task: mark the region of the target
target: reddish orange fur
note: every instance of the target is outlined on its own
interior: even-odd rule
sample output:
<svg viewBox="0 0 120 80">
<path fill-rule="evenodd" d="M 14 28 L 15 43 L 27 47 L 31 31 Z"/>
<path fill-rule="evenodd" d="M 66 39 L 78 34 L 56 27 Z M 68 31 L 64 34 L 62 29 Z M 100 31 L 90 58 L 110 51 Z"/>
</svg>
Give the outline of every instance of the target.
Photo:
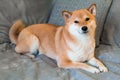
<svg viewBox="0 0 120 80">
<path fill-rule="evenodd" d="M 35 24 L 30 26 L 23 29 L 24 25 L 21 21 L 17 21 L 11 28 L 9 34 L 11 41 L 16 44 L 16 49 L 15 47 L 16 52 L 21 53 L 31 53 L 37 50 L 38 50 L 49 57 L 54 59 L 57 60 L 57 63 L 59 67 L 64 68 L 80 68 L 88 71 L 93 73 L 97 73 L 100 72 L 99 70 L 95 68 L 84 63 L 81 62 L 83 61 L 77 62 L 78 61 L 73 61 L 69 58 L 68 54 L 70 54 L 66 51 L 74 51 L 74 49 L 72 49 L 69 43 L 69 41 L 72 45 L 79 46 L 80 46 L 81 49 L 84 45 L 82 45 L 78 39 L 73 35 L 72 36 L 69 30 L 71 23 L 72 25 L 74 21 L 77 17 L 79 21 L 78 25 L 80 26 L 80 27 L 85 25 L 90 26 L 91 26 L 90 22 L 89 21 L 85 21 L 84 15 L 87 15 L 93 22 L 92 27 L 93 25 L 93 29 L 94 28 L 89 35 L 92 39 L 93 37 L 93 42 L 92 40 L 90 44 L 94 49 L 95 45 L 94 45 L 95 43 L 94 38 L 95 34 L 96 22 L 95 24 L 96 18 L 95 20 L 95 15 L 92 15 L 89 10 L 96 7 L 95 4 L 92 4 L 88 9 L 84 9 L 78 10 L 71 12 L 63 11 L 62 14 L 65 20 L 66 24 L 63 26 L 58 26 L 50 24 Z M 91 62 L 89 63 L 96 62 L 101 63 L 101 64 L 97 66 L 101 67 L 101 71 L 102 71 L 106 72 L 107 70 L 101 62 L 94 57 L 94 53 L 89 54 L 89 57 L 86 58 L 85 61 L 87 61 L 91 60 Z M 70 16 L 70 19 L 67 18 L 69 18 Z M 16 34 L 17 32 L 17 36 Z M 73 54 L 75 54 L 74 52 Z M 84 56 L 86 56 L 85 54 Z M 66 16 L 67 14 L 67 17 Z"/>
</svg>

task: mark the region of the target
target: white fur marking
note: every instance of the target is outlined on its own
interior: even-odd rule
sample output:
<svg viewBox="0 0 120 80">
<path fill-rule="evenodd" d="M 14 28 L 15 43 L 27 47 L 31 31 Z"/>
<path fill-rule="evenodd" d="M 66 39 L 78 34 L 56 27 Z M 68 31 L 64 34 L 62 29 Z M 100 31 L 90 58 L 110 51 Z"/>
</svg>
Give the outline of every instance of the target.
<svg viewBox="0 0 120 80">
<path fill-rule="evenodd" d="M 91 52 L 92 54 L 94 51 L 95 45 L 94 44 L 94 40 L 93 36 L 88 35 L 90 34 L 90 32 L 86 34 L 82 33 L 82 31 L 80 27 L 76 24 L 71 24 L 69 28 L 69 32 L 74 36 L 75 36 L 75 38 L 79 41 L 78 44 L 75 44 L 71 42 L 68 42 L 68 44 L 72 50 L 73 51 L 68 51 L 67 53 L 69 57 L 72 61 L 83 61 L 87 60 Z"/>
<path fill-rule="evenodd" d="M 74 24 L 74 23 L 70 25 L 69 30 L 69 31 L 72 35 L 77 37 L 78 39 L 80 35 L 81 32 L 82 34 L 82 31 L 80 27 L 76 24 Z M 79 32 L 78 33 L 78 31 L 79 31 Z"/>
<path fill-rule="evenodd" d="M 67 53 L 69 57 L 72 61 L 82 61 L 80 62 L 86 61 L 91 53 L 94 53 L 94 47 L 95 46 L 91 45 L 91 40 L 87 39 L 86 41 L 84 37 L 82 41 L 81 39 L 81 44 L 79 45 L 75 45 L 71 43 L 69 43 L 70 48 L 74 51 L 68 51 Z"/>
<path fill-rule="evenodd" d="M 32 42 L 30 43 L 31 45 L 30 49 L 30 53 L 35 53 L 39 48 L 39 42 L 37 38 L 38 37 L 33 36 L 32 38 Z"/>
</svg>

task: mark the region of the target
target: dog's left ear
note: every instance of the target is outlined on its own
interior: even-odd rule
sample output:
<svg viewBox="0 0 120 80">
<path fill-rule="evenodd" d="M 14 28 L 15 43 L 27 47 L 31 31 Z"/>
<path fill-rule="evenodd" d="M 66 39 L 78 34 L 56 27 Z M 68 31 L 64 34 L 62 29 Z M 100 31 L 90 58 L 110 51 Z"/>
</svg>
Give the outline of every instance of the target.
<svg viewBox="0 0 120 80">
<path fill-rule="evenodd" d="M 87 10 L 92 14 L 95 16 L 96 16 L 96 4 L 92 4 L 90 7 L 89 6 Z"/>
</svg>

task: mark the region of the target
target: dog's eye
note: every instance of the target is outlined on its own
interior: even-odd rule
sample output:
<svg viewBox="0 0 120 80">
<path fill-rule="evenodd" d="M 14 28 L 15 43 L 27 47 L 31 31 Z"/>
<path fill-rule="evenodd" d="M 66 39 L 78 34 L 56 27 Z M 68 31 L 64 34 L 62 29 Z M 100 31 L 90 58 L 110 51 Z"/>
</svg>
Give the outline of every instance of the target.
<svg viewBox="0 0 120 80">
<path fill-rule="evenodd" d="M 85 21 L 89 21 L 90 19 L 91 18 L 86 18 Z"/>
<path fill-rule="evenodd" d="M 74 21 L 74 23 L 79 23 L 79 21 Z"/>
</svg>

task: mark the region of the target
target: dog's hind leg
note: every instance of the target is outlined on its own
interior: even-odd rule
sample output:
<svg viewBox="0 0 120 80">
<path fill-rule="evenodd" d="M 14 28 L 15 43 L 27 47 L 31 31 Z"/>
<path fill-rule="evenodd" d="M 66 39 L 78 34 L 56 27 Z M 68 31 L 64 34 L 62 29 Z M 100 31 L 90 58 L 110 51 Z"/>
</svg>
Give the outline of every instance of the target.
<svg viewBox="0 0 120 80">
<path fill-rule="evenodd" d="M 30 57 L 31 58 L 37 57 L 33 54 L 37 54 L 36 53 L 38 54 L 39 53 L 38 49 L 39 51 L 39 39 L 34 35 L 30 35 L 26 38 L 24 38 L 20 41 L 19 42 L 16 46 L 15 50 L 17 53 L 21 53 L 26 55 Z"/>
</svg>

